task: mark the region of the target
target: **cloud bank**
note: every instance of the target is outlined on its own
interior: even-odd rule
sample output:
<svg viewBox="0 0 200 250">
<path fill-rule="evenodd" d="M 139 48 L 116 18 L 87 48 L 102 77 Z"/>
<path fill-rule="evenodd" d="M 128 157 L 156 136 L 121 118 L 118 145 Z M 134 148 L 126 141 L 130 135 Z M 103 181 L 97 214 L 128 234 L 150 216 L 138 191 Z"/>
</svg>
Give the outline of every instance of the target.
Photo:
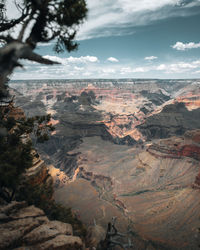
<svg viewBox="0 0 200 250">
<path fill-rule="evenodd" d="M 145 78 L 155 78 L 155 76 L 159 78 L 180 78 L 188 76 L 188 78 L 200 76 L 200 59 L 196 60 L 187 60 L 174 62 L 162 63 L 153 60 L 151 64 L 147 63 L 144 64 L 130 62 L 125 64 L 120 62 L 116 63 L 112 63 L 108 64 L 106 60 L 113 57 L 106 58 L 101 61 L 95 56 L 89 56 L 73 57 L 63 58 L 56 56 L 47 55 L 44 57 L 62 63 L 59 65 L 55 65 L 51 66 L 41 65 L 37 63 L 32 63 L 28 61 L 22 61 L 25 66 L 25 70 L 20 69 L 15 72 L 13 79 L 65 79 L 69 78 L 73 79 L 86 78 Z"/>
<path fill-rule="evenodd" d="M 44 58 L 57 62 L 61 63 L 62 64 L 76 63 L 81 64 L 91 63 L 95 63 L 99 61 L 97 57 L 95 56 L 91 56 L 87 55 L 89 56 L 73 57 L 71 56 L 67 58 L 61 58 L 57 56 L 53 56 L 48 55 L 44 56 Z"/>
<path fill-rule="evenodd" d="M 183 51 L 196 48 L 200 48 L 200 43 L 188 42 L 190 43 L 175 42 L 177 43 L 173 45 L 172 48 L 180 51 Z"/>
<path fill-rule="evenodd" d="M 178 16 L 183 16 L 192 15 L 195 11 L 199 11 L 198 8 L 192 8 L 195 7 L 200 6 L 200 1 L 198 0 L 133 0 L 91 0 L 87 0 L 88 8 L 89 9 L 88 18 L 84 24 L 83 24 L 78 33 L 78 40 L 83 40 L 93 38 L 109 36 L 115 36 L 131 34 L 135 33 L 135 29 L 137 26 L 148 25 L 158 20 Z"/>
</svg>

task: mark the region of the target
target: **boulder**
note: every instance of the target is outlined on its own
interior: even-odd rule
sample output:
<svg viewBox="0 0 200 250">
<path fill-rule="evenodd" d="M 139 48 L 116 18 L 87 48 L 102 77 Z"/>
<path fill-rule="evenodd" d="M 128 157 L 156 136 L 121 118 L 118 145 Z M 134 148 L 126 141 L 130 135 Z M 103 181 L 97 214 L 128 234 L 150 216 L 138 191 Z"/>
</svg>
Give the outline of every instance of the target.
<svg viewBox="0 0 200 250">
<path fill-rule="evenodd" d="M 82 240 L 78 237 L 73 236 L 73 230 L 71 225 L 69 224 L 58 221 L 50 221 L 45 215 L 44 211 L 34 206 L 29 206 L 24 202 L 18 202 L 14 201 L 5 206 L 0 206 L 0 250 L 10 249 L 23 250 L 36 250 L 49 249 L 54 250 L 71 249 L 69 250 L 78 249 L 83 249 L 83 245 Z"/>
<path fill-rule="evenodd" d="M 21 209 L 15 213 L 13 213 L 9 216 L 13 219 L 17 219 L 29 217 L 33 217 L 44 216 L 44 214 L 43 210 L 40 209 L 34 206 L 28 206 L 30 207 L 26 207 Z"/>
<path fill-rule="evenodd" d="M 62 234 L 67 235 L 65 234 L 71 235 L 73 234 L 72 230 L 72 226 L 69 224 L 63 223 L 59 221 L 50 221 L 46 223 L 41 225 L 33 230 L 31 232 L 24 236 L 23 240 L 25 243 L 34 244 L 38 243 L 39 242 L 43 242 L 53 238 L 54 237 L 59 236 L 57 235 Z"/>
</svg>

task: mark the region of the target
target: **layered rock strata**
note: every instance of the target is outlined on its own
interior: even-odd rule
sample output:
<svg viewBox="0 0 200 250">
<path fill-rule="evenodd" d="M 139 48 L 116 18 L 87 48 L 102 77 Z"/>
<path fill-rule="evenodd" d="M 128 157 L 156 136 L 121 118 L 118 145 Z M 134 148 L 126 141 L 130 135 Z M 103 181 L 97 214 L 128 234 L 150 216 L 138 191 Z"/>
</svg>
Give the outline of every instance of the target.
<svg viewBox="0 0 200 250">
<path fill-rule="evenodd" d="M 105 232 L 108 223 L 114 215 L 118 217 L 118 228 L 125 233 L 129 227 L 136 249 L 198 249 L 199 244 L 198 238 L 200 198 L 199 189 L 200 179 L 199 168 L 199 135 L 195 133 L 186 131 L 200 128 L 199 97 L 199 80 L 137 80 L 130 79 L 126 80 L 76 80 L 40 82 L 28 82 L 19 86 L 26 96 L 18 99 L 19 103 L 26 108 L 28 112 L 37 112 L 33 105 L 37 104 L 46 112 L 50 112 L 53 116 L 56 128 L 51 140 L 40 149 L 46 159 L 60 169 L 51 168 L 51 172 L 54 176 L 56 189 L 55 194 L 56 201 L 72 208 L 89 227 L 94 224 L 93 228 L 100 229 Z M 149 245 L 150 240 L 154 244 L 154 248 Z M 141 242 L 138 235 L 146 240 Z M 28 105 L 27 98 L 32 100 Z M 159 140 L 162 138 L 169 138 L 166 140 Z"/>
<path fill-rule="evenodd" d="M 29 206 L 24 202 L 18 202 L 14 201 L 4 206 L 0 206 L 0 249 L 3 250 L 8 249 L 25 250 L 50 250 L 48 249 L 55 250 L 62 250 L 84 249 L 82 241 L 79 237 L 73 236 L 73 230 L 71 225 L 58 221 L 50 221 L 42 210 L 34 206 Z"/>
<path fill-rule="evenodd" d="M 183 137 L 174 137 L 167 139 L 154 141 L 150 146 L 148 142 L 142 147 L 135 147 L 116 145 L 108 141 L 103 141 L 100 137 L 85 138 L 82 143 L 77 149 L 72 151 L 70 155 L 78 153 L 77 158 L 77 166 L 73 176 L 65 178 L 62 171 L 54 175 L 54 179 L 59 183 L 55 191 L 55 197 L 57 201 L 66 205 L 70 204 L 86 225 L 92 225 L 94 218 L 97 225 L 105 229 L 108 221 L 110 221 L 113 215 L 118 217 L 118 227 L 125 232 L 128 226 L 133 235 L 138 235 L 146 240 L 146 247 L 148 240 L 153 241 L 156 249 L 165 249 L 165 247 L 171 249 L 198 249 L 198 228 L 200 224 L 198 220 L 199 216 L 199 190 L 196 188 L 199 182 L 199 154 L 193 153 L 193 147 L 199 148 L 199 130 L 194 130 L 186 133 Z M 144 245 L 140 245 L 138 237 L 133 236 L 132 240 L 137 241 L 137 249 L 146 249 Z M 88 190 L 83 193 L 82 190 Z M 90 211 L 88 214 L 88 206 Z"/>
<path fill-rule="evenodd" d="M 40 156 L 34 148 L 31 153 L 33 158 L 33 162 L 32 167 L 28 168 L 24 174 L 23 177 L 24 181 L 25 181 L 33 186 L 41 186 L 45 184 L 46 188 L 46 189 L 51 190 L 53 185 L 53 181 L 51 176 L 49 173 L 48 167 L 47 167 L 46 163 L 42 160 Z M 52 194 L 53 196 L 53 193 Z"/>
<path fill-rule="evenodd" d="M 146 137 L 146 140 L 158 139 L 162 138 L 166 138 L 177 135 L 179 136 L 184 134 L 186 131 L 200 128 L 200 108 L 196 109 L 190 111 L 186 108 L 184 103 L 180 103 L 176 102 L 177 103 L 167 105 L 164 107 L 160 113 L 154 114 L 146 118 L 146 120 L 141 124 L 137 126 L 137 127 L 142 134 Z"/>
</svg>

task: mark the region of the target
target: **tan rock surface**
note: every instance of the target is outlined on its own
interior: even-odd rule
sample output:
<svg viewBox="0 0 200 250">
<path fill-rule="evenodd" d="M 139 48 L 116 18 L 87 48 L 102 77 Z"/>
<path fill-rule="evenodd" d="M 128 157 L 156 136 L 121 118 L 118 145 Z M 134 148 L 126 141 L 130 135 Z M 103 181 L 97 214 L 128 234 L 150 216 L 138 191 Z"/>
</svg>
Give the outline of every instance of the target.
<svg viewBox="0 0 200 250">
<path fill-rule="evenodd" d="M 35 207 L 36 206 L 28 206 L 30 207 L 26 207 L 19 210 L 15 213 L 13 213 L 9 216 L 13 219 L 17 219 L 29 217 L 33 217 L 44 216 L 44 214 L 43 210 L 40 209 Z"/>
<path fill-rule="evenodd" d="M 64 223 L 57 221 L 50 221 L 46 223 L 39 226 L 23 237 L 23 241 L 30 244 L 35 244 L 39 242 L 43 242 L 53 238 L 59 235 L 60 234 L 68 235 L 72 235 L 73 234 L 72 230 L 72 226 L 69 224 Z"/>
<path fill-rule="evenodd" d="M 58 221 L 51 221 L 47 218 L 42 210 L 33 206 L 27 206 L 25 202 L 13 202 L 5 206 L 0 206 L 1 215 L 0 220 L 0 250 L 11 249 L 21 249 L 32 250 L 47 249 L 51 250 L 58 249 L 56 250 L 69 249 L 83 249 L 82 240 L 78 237 L 73 237 L 73 230 L 71 225 L 69 224 Z"/>
<path fill-rule="evenodd" d="M 83 139 L 83 143 L 70 153 L 79 152 L 77 164 L 77 170 L 72 180 L 67 182 L 55 191 L 55 197 L 57 201 L 68 206 L 70 205 L 87 225 L 92 225 L 94 218 L 97 224 L 106 229 L 107 222 L 111 220 L 112 216 L 118 216 L 118 221 L 117 228 L 122 231 L 126 231 L 128 223 L 132 221 L 131 227 L 133 231 L 137 233 L 145 239 L 154 241 L 173 249 L 177 249 L 181 246 L 184 249 L 196 249 L 198 245 L 198 229 L 200 225 L 199 217 L 200 199 L 200 192 L 192 187 L 199 172 L 199 161 L 194 158 L 192 154 L 188 154 L 188 157 L 179 153 L 179 149 L 188 144 L 194 144 L 198 147 L 196 139 L 193 143 L 191 138 L 197 138 L 195 130 L 191 137 L 178 138 L 174 137 L 168 139 L 155 141 L 156 147 L 152 148 L 151 145 L 144 145 L 144 149 L 119 145 L 115 145 L 108 141 L 104 141 L 98 137 L 88 137 Z M 86 189 L 86 193 L 81 191 Z M 151 153 L 148 149 L 152 149 Z M 145 249 L 141 247 L 137 249 Z"/>
<path fill-rule="evenodd" d="M 81 250 L 83 249 L 83 245 L 82 241 L 79 237 L 73 236 L 59 235 L 53 239 L 45 242 L 41 244 L 38 245 L 37 244 L 35 249 L 42 250 L 48 250 L 52 249 L 57 250 Z"/>
</svg>

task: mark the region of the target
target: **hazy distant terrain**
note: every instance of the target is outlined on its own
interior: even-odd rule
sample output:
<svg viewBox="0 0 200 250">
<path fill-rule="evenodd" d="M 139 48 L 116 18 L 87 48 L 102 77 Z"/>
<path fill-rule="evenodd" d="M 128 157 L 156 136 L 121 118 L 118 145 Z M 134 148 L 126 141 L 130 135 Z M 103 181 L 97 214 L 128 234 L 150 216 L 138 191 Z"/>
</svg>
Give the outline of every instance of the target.
<svg viewBox="0 0 200 250">
<path fill-rule="evenodd" d="M 171 249 L 198 249 L 199 240 L 198 229 L 200 225 L 200 173 L 200 80 L 169 80 L 145 79 L 97 80 L 49 80 L 11 81 L 10 86 L 15 95 L 16 105 L 22 107 L 28 116 L 48 113 L 52 113 L 52 121 L 56 129 L 47 143 L 36 146 L 50 167 L 50 171 L 55 181 L 55 199 L 62 204 L 72 207 L 86 225 L 92 226 L 95 231 L 94 220 L 101 227 L 105 229 L 112 216 L 118 216 L 118 227 L 123 231 L 131 228 L 133 241 L 135 241 L 136 249 L 144 249 L 148 247 L 149 240 Z M 144 245 L 137 244 L 137 235 L 144 239 Z"/>
</svg>

